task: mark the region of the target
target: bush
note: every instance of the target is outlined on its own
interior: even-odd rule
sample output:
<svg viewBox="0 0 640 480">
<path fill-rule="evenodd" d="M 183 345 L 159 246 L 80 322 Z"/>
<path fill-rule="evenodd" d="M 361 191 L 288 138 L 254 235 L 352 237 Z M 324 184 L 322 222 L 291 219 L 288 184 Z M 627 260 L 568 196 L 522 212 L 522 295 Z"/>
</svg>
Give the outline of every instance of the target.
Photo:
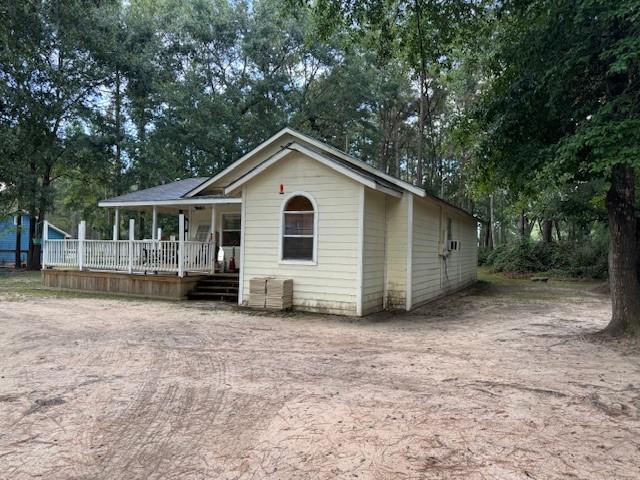
<svg viewBox="0 0 640 480">
<path fill-rule="evenodd" d="M 514 243 L 501 245 L 490 252 L 480 248 L 478 257 L 480 265 L 485 265 L 490 267 L 493 272 L 528 273 L 547 272 L 562 276 L 589 278 L 607 278 L 607 246 L 606 239 L 598 238 L 576 244 L 567 242 L 546 244 L 526 240 Z"/>
</svg>

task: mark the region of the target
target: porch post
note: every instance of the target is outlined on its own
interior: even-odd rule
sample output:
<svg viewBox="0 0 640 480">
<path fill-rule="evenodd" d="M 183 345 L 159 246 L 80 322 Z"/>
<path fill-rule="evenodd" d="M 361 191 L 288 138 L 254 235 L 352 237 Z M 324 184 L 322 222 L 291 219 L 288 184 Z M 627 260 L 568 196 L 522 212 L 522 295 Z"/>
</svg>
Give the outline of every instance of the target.
<svg viewBox="0 0 640 480">
<path fill-rule="evenodd" d="M 156 240 L 160 239 L 156 236 L 157 232 L 157 208 L 154 204 L 152 212 L 152 240 Z"/>
<path fill-rule="evenodd" d="M 83 219 L 79 224 L 78 231 L 78 244 L 77 248 L 78 264 L 78 269 L 82 272 L 84 265 L 84 250 L 85 244 L 84 244 L 86 232 L 86 223 Z"/>
<path fill-rule="evenodd" d="M 216 219 L 216 214 L 215 205 L 211 205 L 211 210 L 210 239 L 209 237 L 211 254 L 210 257 L 210 274 L 214 275 L 215 271 L 215 267 L 217 259 L 216 242 L 216 229 L 215 225 Z"/>
<path fill-rule="evenodd" d="M 184 265 L 185 233 L 185 217 L 183 213 L 179 213 L 179 223 L 178 258 L 178 276 L 183 278 L 184 274 Z"/>
<path fill-rule="evenodd" d="M 119 208 L 115 208 L 115 216 L 113 228 L 113 241 L 115 241 L 119 240 L 119 231 L 120 217 L 119 212 L 120 214 Z"/>
<path fill-rule="evenodd" d="M 42 269 L 45 270 L 47 262 L 48 238 L 48 233 L 49 225 L 48 221 L 44 220 L 43 222 L 42 243 Z"/>
<path fill-rule="evenodd" d="M 135 221 L 132 217 L 129 221 L 129 255 L 128 268 L 128 272 L 130 275 L 133 271 L 134 248 L 135 230 Z"/>
</svg>

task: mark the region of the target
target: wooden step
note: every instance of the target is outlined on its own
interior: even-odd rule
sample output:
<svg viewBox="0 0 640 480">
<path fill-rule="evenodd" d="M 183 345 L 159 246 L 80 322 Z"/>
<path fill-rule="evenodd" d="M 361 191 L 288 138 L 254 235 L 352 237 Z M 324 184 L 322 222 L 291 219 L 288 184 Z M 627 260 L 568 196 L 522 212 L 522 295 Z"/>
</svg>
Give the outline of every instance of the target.
<svg viewBox="0 0 640 480">
<path fill-rule="evenodd" d="M 197 300 L 213 300 L 220 301 L 218 300 L 231 301 L 237 301 L 238 297 L 238 293 L 218 292 L 216 293 L 192 291 L 186 296 L 190 299 Z"/>
</svg>

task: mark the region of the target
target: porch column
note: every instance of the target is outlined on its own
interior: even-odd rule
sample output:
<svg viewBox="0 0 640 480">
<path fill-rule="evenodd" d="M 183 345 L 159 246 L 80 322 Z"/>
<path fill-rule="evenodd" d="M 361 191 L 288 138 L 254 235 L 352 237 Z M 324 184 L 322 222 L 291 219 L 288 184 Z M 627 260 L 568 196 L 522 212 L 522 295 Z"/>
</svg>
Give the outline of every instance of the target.
<svg viewBox="0 0 640 480">
<path fill-rule="evenodd" d="M 178 258 L 178 276 L 183 278 L 184 274 L 184 267 L 185 245 L 185 220 L 184 222 L 185 217 L 183 213 L 179 213 L 179 223 Z"/>
<path fill-rule="evenodd" d="M 211 255 L 210 262 L 210 274 L 214 274 L 217 260 L 216 241 L 216 229 L 215 225 L 216 219 L 216 214 L 215 205 L 211 205 L 210 235 L 209 238 Z"/>
<path fill-rule="evenodd" d="M 85 253 L 84 251 L 85 247 L 86 227 L 86 223 L 83 219 L 79 224 L 78 231 L 77 258 L 78 268 L 81 272 L 84 267 Z"/>
<path fill-rule="evenodd" d="M 115 241 L 119 240 L 119 235 L 120 213 L 119 208 L 115 208 L 115 216 L 113 228 L 113 241 Z"/>
<path fill-rule="evenodd" d="M 157 235 L 157 208 L 154 204 L 152 212 L 152 240 L 159 240 L 158 236 Z"/>
<path fill-rule="evenodd" d="M 129 250 L 128 273 L 132 275 L 133 269 L 134 252 L 135 228 L 135 220 L 132 218 L 130 218 L 129 223 Z"/>
</svg>

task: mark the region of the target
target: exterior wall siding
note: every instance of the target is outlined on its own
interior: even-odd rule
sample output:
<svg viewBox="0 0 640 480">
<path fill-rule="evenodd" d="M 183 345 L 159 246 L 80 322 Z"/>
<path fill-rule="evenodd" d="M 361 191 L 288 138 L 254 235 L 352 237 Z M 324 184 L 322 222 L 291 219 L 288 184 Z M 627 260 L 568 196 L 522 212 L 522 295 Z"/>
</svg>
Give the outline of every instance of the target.
<svg viewBox="0 0 640 480">
<path fill-rule="evenodd" d="M 475 281 L 477 270 L 477 237 L 475 221 L 459 213 L 454 209 L 421 199 L 415 199 L 413 219 L 414 224 L 412 258 L 412 274 L 413 282 L 412 289 L 414 306 L 428 301 L 463 287 Z M 446 260 L 440 255 L 443 250 L 446 233 L 447 217 L 452 219 L 452 240 L 459 240 L 459 250 L 450 252 Z"/>
<path fill-rule="evenodd" d="M 390 196 L 386 196 L 386 209 L 387 227 L 386 234 L 385 257 L 387 272 L 386 307 L 390 309 L 399 308 L 405 308 L 406 302 L 407 274 L 408 236 L 408 224 L 409 194 L 405 193 L 400 199 Z"/>
<path fill-rule="evenodd" d="M 365 189 L 363 252 L 363 275 L 362 314 L 364 315 L 382 310 L 384 306 L 385 276 L 385 248 L 386 226 L 386 199 L 384 194 L 369 189 Z"/>
<path fill-rule="evenodd" d="M 9 264 L 13 265 L 15 262 L 15 253 L 16 231 L 15 219 L 13 216 L 0 220 L 0 264 Z M 20 246 L 22 262 L 26 262 L 28 251 L 29 231 L 30 217 L 27 215 L 23 215 L 21 221 L 21 244 Z M 64 235 L 57 230 L 49 227 L 48 238 L 52 240 L 64 239 Z"/>
<path fill-rule="evenodd" d="M 361 185 L 302 155 L 292 155 L 282 160 L 246 184 L 245 197 L 244 269 L 241 288 L 243 303 L 249 299 L 249 280 L 254 277 L 272 276 L 282 278 L 292 278 L 294 287 L 293 300 L 294 309 L 349 315 L 356 315 L 358 268 L 358 234 Z M 285 196 L 279 194 L 279 184 L 284 184 L 286 194 L 303 191 L 313 197 L 318 207 L 317 264 L 313 265 L 284 263 L 280 261 L 281 223 L 281 210 Z"/>
</svg>

